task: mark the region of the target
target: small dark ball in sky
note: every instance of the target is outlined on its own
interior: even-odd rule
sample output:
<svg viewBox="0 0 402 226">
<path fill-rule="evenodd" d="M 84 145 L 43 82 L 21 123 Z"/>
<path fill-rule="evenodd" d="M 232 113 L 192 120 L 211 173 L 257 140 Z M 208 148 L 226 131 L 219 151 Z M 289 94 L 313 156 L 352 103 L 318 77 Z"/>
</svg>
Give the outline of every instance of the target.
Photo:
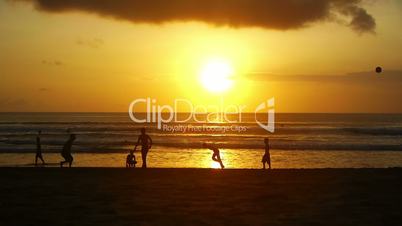
<svg viewBox="0 0 402 226">
<path fill-rule="evenodd" d="M 381 73 L 382 72 L 382 68 L 380 67 L 376 67 L 376 71 L 377 73 Z"/>
</svg>

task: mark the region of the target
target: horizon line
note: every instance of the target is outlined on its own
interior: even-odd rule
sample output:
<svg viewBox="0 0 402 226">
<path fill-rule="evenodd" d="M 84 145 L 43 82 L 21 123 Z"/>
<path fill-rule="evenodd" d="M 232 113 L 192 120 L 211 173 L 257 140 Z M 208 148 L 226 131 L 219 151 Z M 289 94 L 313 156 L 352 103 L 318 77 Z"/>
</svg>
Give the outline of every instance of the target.
<svg viewBox="0 0 402 226">
<path fill-rule="evenodd" d="M 108 114 L 112 113 L 121 114 L 129 114 L 128 112 L 116 111 L 64 111 L 0 111 L 0 114 L 10 114 L 15 113 L 19 114 L 24 113 L 33 113 L 31 114 L 40 113 L 50 113 L 61 114 L 72 113 L 70 114 L 77 113 L 89 113 L 87 114 L 93 113 L 97 113 Z M 402 114 L 402 112 L 275 112 L 275 114 Z M 193 113 L 191 112 L 172 112 L 182 114 Z M 204 114 L 217 113 L 224 113 L 226 112 L 208 112 Z M 248 114 L 255 114 L 255 112 L 243 112 L 241 113 Z M 134 113 L 146 114 L 149 112 L 136 112 Z M 162 114 L 166 114 L 170 112 L 162 112 Z M 237 113 L 226 113 L 228 114 L 239 114 Z M 267 114 L 265 113 L 256 113 L 259 114 Z"/>
</svg>

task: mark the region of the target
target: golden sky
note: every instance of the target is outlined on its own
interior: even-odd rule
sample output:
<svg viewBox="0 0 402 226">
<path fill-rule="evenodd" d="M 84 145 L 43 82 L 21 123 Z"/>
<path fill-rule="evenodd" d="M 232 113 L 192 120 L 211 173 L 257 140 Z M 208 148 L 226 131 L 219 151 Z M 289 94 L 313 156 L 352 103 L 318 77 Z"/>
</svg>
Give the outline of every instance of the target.
<svg viewBox="0 0 402 226">
<path fill-rule="evenodd" d="M 208 0 L 196 7 L 182 0 L 170 1 L 169 7 L 165 7 L 168 1 L 155 0 L 145 4 L 141 1 L 105 1 L 94 6 L 93 1 L 40 0 L 34 1 L 25 0 L 15 1 L 0 0 L 0 111 L 115 112 L 126 112 L 131 101 L 137 98 L 150 97 L 157 99 L 159 104 L 170 104 L 177 98 L 186 98 L 197 104 L 212 104 L 223 98 L 227 104 L 248 105 L 247 111 L 253 111 L 256 105 L 272 97 L 276 97 L 276 112 L 402 112 L 402 33 L 400 27 L 402 19 L 402 5 L 399 0 L 365 1 L 324 0 L 321 5 L 304 4 L 294 5 L 268 0 L 266 5 L 258 5 L 258 1 L 253 0 L 245 7 L 241 0 L 236 0 L 229 4 L 212 4 L 213 0 Z M 232 72 L 231 76 L 232 86 L 226 92 L 214 93 L 207 89 L 200 80 L 200 76 L 207 65 L 218 60 L 226 62 Z M 375 73 L 376 66 L 381 66 L 385 71 L 379 75 Z"/>
</svg>

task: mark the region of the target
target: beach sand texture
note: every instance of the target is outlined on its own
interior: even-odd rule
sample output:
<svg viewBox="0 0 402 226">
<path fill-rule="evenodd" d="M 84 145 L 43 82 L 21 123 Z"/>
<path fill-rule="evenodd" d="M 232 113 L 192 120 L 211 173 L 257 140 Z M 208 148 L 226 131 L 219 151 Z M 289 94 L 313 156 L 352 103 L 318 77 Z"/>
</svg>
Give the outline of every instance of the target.
<svg viewBox="0 0 402 226">
<path fill-rule="evenodd" d="M 73 168 L 0 168 L 0 204 L 1 210 L 0 225 L 185 225 L 368 225 L 399 225 L 402 221 L 402 169 L 324 169 L 288 170 L 284 169 L 268 171 L 256 170 L 223 170 L 195 169 L 147 169 Z"/>
</svg>

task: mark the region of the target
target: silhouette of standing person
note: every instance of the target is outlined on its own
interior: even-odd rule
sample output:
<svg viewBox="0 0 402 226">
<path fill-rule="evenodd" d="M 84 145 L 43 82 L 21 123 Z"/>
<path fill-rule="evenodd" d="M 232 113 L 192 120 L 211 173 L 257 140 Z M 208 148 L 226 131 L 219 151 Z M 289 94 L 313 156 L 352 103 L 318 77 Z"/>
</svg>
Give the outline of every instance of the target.
<svg viewBox="0 0 402 226">
<path fill-rule="evenodd" d="M 262 158 L 263 168 L 264 169 L 266 169 L 266 164 L 268 164 L 270 170 L 271 168 L 271 163 L 270 152 L 269 139 L 267 138 L 264 139 L 265 147 L 265 152 Z"/>
<path fill-rule="evenodd" d="M 204 143 L 203 142 L 203 147 L 209 149 L 213 151 L 212 160 L 219 163 L 222 169 L 224 169 L 224 165 L 223 164 L 220 156 L 220 152 L 218 148 L 210 144 Z"/>
<path fill-rule="evenodd" d="M 37 146 L 36 150 L 35 163 L 35 167 L 37 164 L 39 158 L 44 166 L 45 162 L 42 155 L 41 142 L 41 137 L 40 139 L 41 134 L 41 130 L 39 130 L 36 138 L 36 148 Z"/>
<path fill-rule="evenodd" d="M 69 163 L 69 166 L 70 168 L 73 162 L 73 156 L 71 154 L 71 148 L 73 144 L 73 143 L 76 138 L 75 134 L 71 134 L 70 137 L 64 145 L 61 153 L 62 157 L 66 160 L 61 162 L 60 163 L 60 167 L 63 167 L 64 163 Z"/>
<path fill-rule="evenodd" d="M 141 145 L 142 149 L 141 150 L 142 164 L 142 168 L 147 168 L 147 164 L 146 160 L 149 150 L 152 146 L 152 139 L 146 133 L 145 128 L 141 128 L 141 133 L 138 139 L 134 149 L 136 149 L 138 145 Z"/>
</svg>

